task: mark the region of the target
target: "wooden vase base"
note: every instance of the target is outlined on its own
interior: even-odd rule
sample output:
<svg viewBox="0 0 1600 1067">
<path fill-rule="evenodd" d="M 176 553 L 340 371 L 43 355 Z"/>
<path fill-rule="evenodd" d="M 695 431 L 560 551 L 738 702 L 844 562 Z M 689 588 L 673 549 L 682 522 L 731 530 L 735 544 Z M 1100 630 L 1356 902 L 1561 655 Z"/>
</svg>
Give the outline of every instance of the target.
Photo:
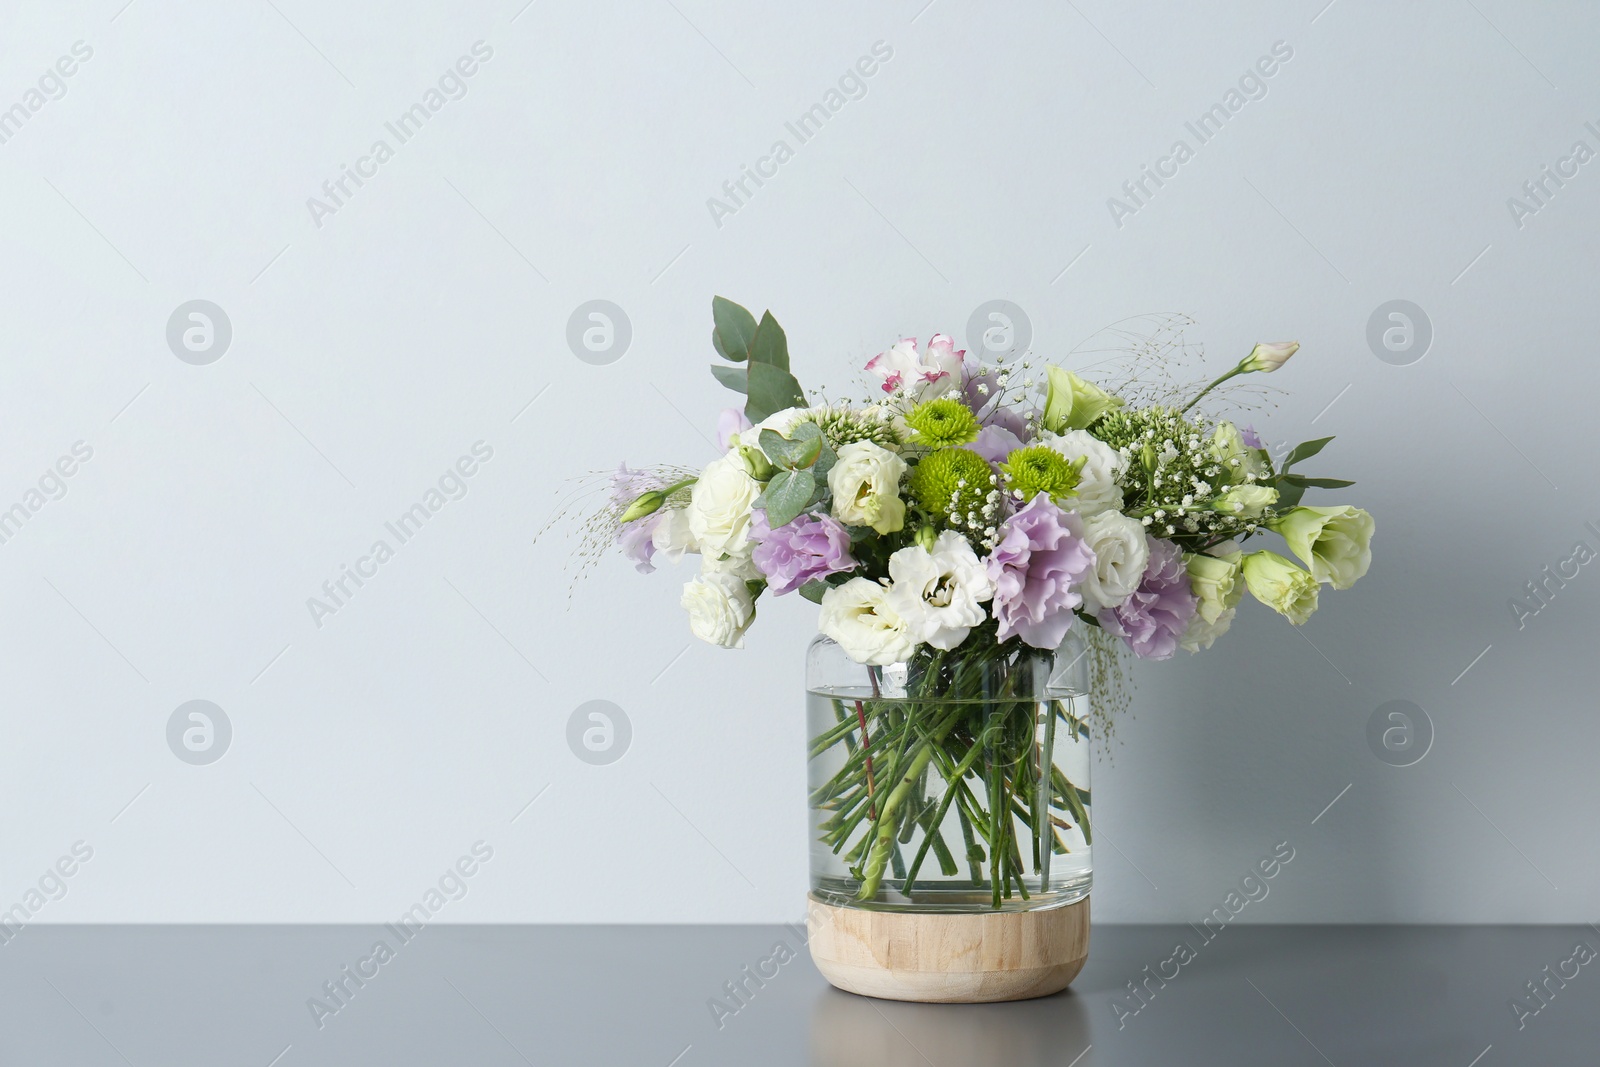
<svg viewBox="0 0 1600 1067">
<path fill-rule="evenodd" d="M 833 986 L 854 993 L 886 999 L 940 1003 L 977 1003 L 1028 999 L 1050 995 L 1065 989 L 1081 970 L 1087 958 L 1089 942 L 1089 898 L 1053 909 L 1026 912 L 957 914 L 873 911 L 828 905 L 812 895 L 808 910 L 809 951 L 819 971 Z"/>
</svg>

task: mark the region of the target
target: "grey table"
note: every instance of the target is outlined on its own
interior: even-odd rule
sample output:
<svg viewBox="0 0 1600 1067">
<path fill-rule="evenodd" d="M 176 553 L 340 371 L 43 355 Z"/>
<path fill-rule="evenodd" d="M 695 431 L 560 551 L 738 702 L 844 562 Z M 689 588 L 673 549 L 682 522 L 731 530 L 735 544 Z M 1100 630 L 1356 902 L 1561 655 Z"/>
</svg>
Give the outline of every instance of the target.
<svg viewBox="0 0 1600 1067">
<path fill-rule="evenodd" d="M 671 1067 L 723 1064 L 955 1067 L 966 1064 L 1101 1067 L 1114 1064 L 1437 1065 L 1444 1067 L 1600 1064 L 1600 964 L 1575 962 L 1600 948 L 1600 934 L 1592 927 L 1459 927 L 1231 926 L 1207 939 L 1188 926 L 1096 926 L 1089 964 L 1070 992 L 1038 1001 L 986 1006 L 929 1006 L 870 1000 L 827 988 L 804 954 L 803 931 L 784 927 L 247 927 L 31 927 L 0 944 L 1 1062 L 11 1064 L 298 1067 L 309 1064 L 590 1064 Z"/>
</svg>

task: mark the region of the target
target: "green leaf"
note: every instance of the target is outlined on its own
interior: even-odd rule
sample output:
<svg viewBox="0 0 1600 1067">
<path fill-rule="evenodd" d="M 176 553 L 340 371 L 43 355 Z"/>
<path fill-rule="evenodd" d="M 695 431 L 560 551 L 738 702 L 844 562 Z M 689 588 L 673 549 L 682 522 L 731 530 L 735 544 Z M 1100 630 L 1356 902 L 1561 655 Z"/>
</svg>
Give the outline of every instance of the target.
<svg viewBox="0 0 1600 1067">
<path fill-rule="evenodd" d="M 813 423 L 801 423 L 795 427 L 792 438 L 786 438 L 771 429 L 762 430 L 759 440 L 761 450 L 775 465 L 790 469 L 810 468 L 820 456 L 823 443 L 819 428 Z"/>
<path fill-rule="evenodd" d="M 748 348 L 750 362 L 767 364 L 785 371 L 789 370 L 789 359 L 787 347 L 786 334 L 768 310 L 763 315 Z"/>
<path fill-rule="evenodd" d="M 802 585 L 798 591 L 802 597 L 814 603 L 820 604 L 824 595 L 831 587 L 830 583 L 821 579 L 814 579 Z"/>
<path fill-rule="evenodd" d="M 797 517 L 808 504 L 815 487 L 814 480 L 809 469 L 779 471 L 767 485 L 765 493 L 767 520 L 770 528 L 775 529 L 788 523 Z"/>
<path fill-rule="evenodd" d="M 1280 478 L 1278 485 L 1279 496 L 1272 507 L 1280 511 L 1299 505 L 1306 489 L 1303 485 Z"/>
<path fill-rule="evenodd" d="M 810 466 L 814 475 L 822 484 L 826 485 L 826 476 L 837 461 L 837 455 L 824 441 L 819 455 L 815 462 Z"/>
<path fill-rule="evenodd" d="M 1304 442 L 1296 446 L 1284 459 L 1282 469 L 1286 472 L 1296 463 L 1316 455 L 1335 438 L 1331 436 Z"/>
<path fill-rule="evenodd" d="M 757 331 L 757 324 L 753 315 L 745 308 L 720 296 L 713 296 L 713 312 L 714 320 L 713 343 L 718 354 L 733 362 L 743 362 L 748 358 L 750 347 Z"/>
<path fill-rule="evenodd" d="M 1304 488 L 1320 488 L 1331 489 L 1348 487 L 1355 484 L 1355 481 L 1331 478 L 1316 478 L 1292 474 L 1283 477 L 1282 481 Z"/>
<path fill-rule="evenodd" d="M 746 416 L 753 423 L 759 422 L 778 411 L 805 404 L 804 394 L 795 378 L 785 369 L 767 363 L 751 360 L 748 370 L 748 399 L 745 410 Z"/>
<path fill-rule="evenodd" d="M 747 393 L 748 388 L 746 368 L 740 367 L 731 367 L 713 364 L 709 368 L 716 379 L 725 387 L 741 394 Z"/>
</svg>

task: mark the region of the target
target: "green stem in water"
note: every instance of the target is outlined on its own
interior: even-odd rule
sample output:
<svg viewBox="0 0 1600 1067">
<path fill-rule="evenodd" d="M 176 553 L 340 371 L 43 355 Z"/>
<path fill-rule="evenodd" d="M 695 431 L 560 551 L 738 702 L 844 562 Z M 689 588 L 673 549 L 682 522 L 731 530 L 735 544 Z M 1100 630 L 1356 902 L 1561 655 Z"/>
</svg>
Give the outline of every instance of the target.
<svg viewBox="0 0 1600 1067">
<path fill-rule="evenodd" d="M 858 900 L 870 900 L 877 894 L 891 849 L 895 843 L 897 828 L 895 815 L 913 790 L 934 753 L 934 746 L 942 742 L 961 713 L 957 711 L 948 715 L 938 723 L 930 736 L 920 741 L 912 752 L 909 764 L 893 789 L 885 799 L 876 820 L 876 835 L 867 856 Z"/>
<path fill-rule="evenodd" d="M 981 738 L 976 740 L 962 759 L 954 768 L 946 773 L 947 785 L 945 793 L 927 826 L 928 830 L 914 858 L 903 884 L 902 892 L 909 895 L 917 874 L 931 845 L 938 837 L 938 829 L 945 818 L 949 808 L 958 795 L 958 787 L 983 749 Z"/>
</svg>

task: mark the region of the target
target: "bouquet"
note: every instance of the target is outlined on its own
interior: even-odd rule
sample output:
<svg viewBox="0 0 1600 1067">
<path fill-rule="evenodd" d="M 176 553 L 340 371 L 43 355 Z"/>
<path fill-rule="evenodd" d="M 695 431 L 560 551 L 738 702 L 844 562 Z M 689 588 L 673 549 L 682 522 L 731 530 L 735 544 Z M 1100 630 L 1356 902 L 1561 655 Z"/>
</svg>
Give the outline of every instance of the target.
<svg viewBox="0 0 1600 1067">
<path fill-rule="evenodd" d="M 1358 507 L 1302 505 L 1307 490 L 1346 488 L 1348 481 L 1304 476 L 1295 467 L 1319 453 L 1332 438 L 1304 442 L 1275 462 L 1253 430 L 1199 413 L 1195 406 L 1232 378 L 1277 371 L 1298 349 L 1297 342 L 1262 344 L 1184 403 L 1136 403 L 1057 365 L 986 366 L 943 336 L 900 340 L 865 364 L 875 395 L 861 404 L 810 400 L 791 371 L 785 334 L 769 311 L 760 317 L 721 297 L 713 300 L 714 377 L 746 399 L 723 413 L 717 429 L 723 453 L 700 470 L 619 468 L 591 533 L 619 545 L 641 572 L 695 553 L 701 565 L 680 600 L 696 637 L 723 647 L 740 647 L 762 597 L 796 594 L 819 605 L 819 630 L 871 679 L 860 699 L 821 693 L 831 713 L 814 724 L 812 798 L 818 838 L 839 861 L 831 891 L 860 900 L 916 900 L 919 871 L 931 849 L 943 877 L 977 889 L 997 908 L 1014 895 L 1051 891 L 1050 859 L 1089 843 L 1088 796 L 1041 751 L 1041 715 L 1078 737 L 1085 715 L 1069 701 L 1038 701 L 1033 677 L 1075 633 L 1153 660 L 1204 650 L 1228 630 L 1245 593 L 1299 626 L 1316 610 L 1322 588 L 1346 589 L 1369 570 L 1373 518 Z M 1244 547 L 1271 534 L 1287 552 Z"/>
</svg>

